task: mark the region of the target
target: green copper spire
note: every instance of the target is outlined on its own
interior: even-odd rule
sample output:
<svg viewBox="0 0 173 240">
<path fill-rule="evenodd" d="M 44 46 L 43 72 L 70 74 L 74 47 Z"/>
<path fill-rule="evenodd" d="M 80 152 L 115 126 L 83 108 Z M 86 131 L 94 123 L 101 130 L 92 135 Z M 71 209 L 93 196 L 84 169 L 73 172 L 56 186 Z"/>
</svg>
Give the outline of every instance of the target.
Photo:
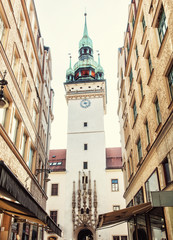
<svg viewBox="0 0 173 240">
<path fill-rule="evenodd" d="M 84 27 L 83 38 L 80 40 L 79 45 L 79 50 L 83 47 L 88 47 L 92 49 L 93 48 L 93 44 L 92 41 L 88 35 L 87 23 L 86 18 L 87 14 L 86 13 L 84 14 L 85 18 L 85 22 Z"/>
</svg>

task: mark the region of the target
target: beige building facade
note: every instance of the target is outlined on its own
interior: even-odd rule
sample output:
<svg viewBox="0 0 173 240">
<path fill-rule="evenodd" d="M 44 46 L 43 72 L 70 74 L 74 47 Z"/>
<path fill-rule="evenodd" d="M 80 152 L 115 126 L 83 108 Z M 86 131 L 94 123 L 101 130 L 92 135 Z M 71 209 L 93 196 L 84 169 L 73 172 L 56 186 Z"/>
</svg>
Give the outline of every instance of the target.
<svg viewBox="0 0 173 240">
<path fill-rule="evenodd" d="M 129 6 L 129 12 L 127 28 L 124 39 L 124 46 L 118 50 L 118 81 L 119 103 L 118 112 L 120 123 L 120 129 L 122 149 L 123 168 L 125 183 L 125 191 L 124 196 L 128 207 L 152 201 L 151 191 L 173 191 L 173 98 L 173 20 L 172 16 L 173 12 L 173 0 L 132 0 Z M 148 214 L 144 213 L 137 217 L 133 217 L 129 222 L 129 234 L 130 240 L 142 236 L 144 237 L 139 239 L 173 239 L 173 206 L 164 206 L 153 208 Z M 138 229 L 133 228 L 135 223 Z M 173 201 L 172 196 L 170 201 Z"/>
<path fill-rule="evenodd" d="M 33 0 L 0 0 L 0 79 L 3 79 L 4 71 L 8 72 L 5 77 L 9 84 L 4 89 L 4 94 L 9 107 L 0 109 L 0 210 L 0 239 L 23 239 L 43 239 L 43 227 L 52 227 L 55 232 L 59 232 L 58 228 L 51 220 L 45 212 L 47 198 L 46 191 L 48 173 L 47 166 L 51 126 L 51 122 L 53 118 L 52 106 L 54 93 L 51 87 L 52 73 L 52 65 L 51 52 L 49 48 L 44 46 L 44 42 L 41 36 L 40 30 L 35 7 Z"/>
</svg>

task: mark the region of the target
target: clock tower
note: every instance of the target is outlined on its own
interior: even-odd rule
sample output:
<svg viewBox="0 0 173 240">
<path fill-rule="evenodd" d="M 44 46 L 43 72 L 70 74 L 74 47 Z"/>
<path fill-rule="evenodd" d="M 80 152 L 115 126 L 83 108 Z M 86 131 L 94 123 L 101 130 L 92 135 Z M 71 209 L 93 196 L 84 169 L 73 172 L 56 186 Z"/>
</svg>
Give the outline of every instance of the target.
<svg viewBox="0 0 173 240">
<path fill-rule="evenodd" d="M 73 232 L 73 239 L 98 239 L 96 235 L 96 227 L 98 214 L 107 211 L 106 196 L 105 192 L 106 188 L 105 182 L 103 178 L 106 166 L 105 146 L 104 115 L 106 112 L 106 81 L 104 78 L 104 71 L 100 63 L 100 55 L 98 55 L 98 62 L 95 61 L 93 57 L 93 44 L 88 34 L 86 18 L 86 13 L 85 15 L 85 23 L 83 36 L 79 43 L 79 59 L 72 69 L 70 56 L 70 64 L 69 68 L 66 72 L 66 82 L 64 83 L 68 108 L 67 146 L 66 165 L 66 199 L 71 199 L 71 201 L 65 201 L 66 221 L 69 223 L 68 228 L 68 232 L 64 232 L 67 239 L 71 239 L 70 232 Z M 70 208 L 72 210 L 71 215 L 69 212 Z"/>
</svg>

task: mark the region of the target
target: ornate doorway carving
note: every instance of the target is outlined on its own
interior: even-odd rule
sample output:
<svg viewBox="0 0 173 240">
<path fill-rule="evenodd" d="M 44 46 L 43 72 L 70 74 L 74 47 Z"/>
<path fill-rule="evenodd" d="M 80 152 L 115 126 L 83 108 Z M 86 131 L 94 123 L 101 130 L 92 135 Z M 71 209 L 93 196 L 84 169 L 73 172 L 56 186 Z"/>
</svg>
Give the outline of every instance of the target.
<svg viewBox="0 0 173 240">
<path fill-rule="evenodd" d="M 82 229 L 79 233 L 77 239 L 78 240 L 93 240 L 93 236 L 92 232 L 88 229 Z"/>
</svg>

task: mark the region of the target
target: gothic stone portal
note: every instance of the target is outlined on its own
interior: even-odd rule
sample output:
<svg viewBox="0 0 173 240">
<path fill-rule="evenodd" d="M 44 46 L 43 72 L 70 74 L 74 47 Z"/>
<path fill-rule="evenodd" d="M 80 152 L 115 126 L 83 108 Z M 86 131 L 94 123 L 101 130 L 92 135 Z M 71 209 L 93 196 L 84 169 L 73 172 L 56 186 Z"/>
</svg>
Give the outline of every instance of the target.
<svg viewBox="0 0 173 240">
<path fill-rule="evenodd" d="M 88 229 L 84 229 L 79 232 L 77 240 L 93 240 L 93 236 L 92 232 Z"/>
</svg>

